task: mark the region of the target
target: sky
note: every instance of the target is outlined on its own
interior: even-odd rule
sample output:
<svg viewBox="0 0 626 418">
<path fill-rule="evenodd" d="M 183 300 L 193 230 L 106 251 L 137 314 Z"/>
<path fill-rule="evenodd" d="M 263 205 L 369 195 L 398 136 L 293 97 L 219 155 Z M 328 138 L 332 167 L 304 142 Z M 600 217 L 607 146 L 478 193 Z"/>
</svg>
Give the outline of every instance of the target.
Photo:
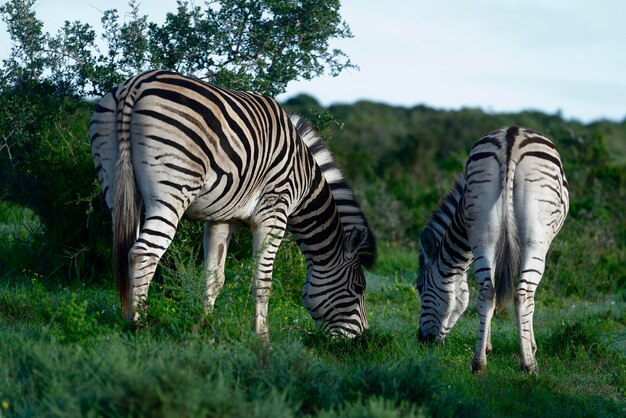
<svg viewBox="0 0 626 418">
<path fill-rule="evenodd" d="M 354 38 L 332 41 L 330 47 L 342 49 L 360 70 L 346 70 L 336 77 L 322 76 L 309 81 L 293 81 L 278 99 L 285 100 L 299 93 L 306 93 L 316 98 L 324 105 L 368 100 L 402 106 L 425 105 L 442 109 L 477 107 L 490 112 L 537 110 L 587 122 L 600 119 L 624 120 L 626 116 L 626 1 L 620 0 L 412 0 L 343 0 L 340 12 L 353 34 Z M 37 17 L 44 22 L 44 30 L 55 34 L 65 20 L 79 20 L 100 28 L 101 11 L 116 7 L 122 15 L 128 11 L 127 0 L 39 0 L 36 6 Z M 175 10 L 176 0 L 143 1 L 139 9 L 152 21 L 163 22 L 166 12 Z M 11 48 L 4 23 L 0 21 L 0 57 L 6 56 Z"/>
</svg>

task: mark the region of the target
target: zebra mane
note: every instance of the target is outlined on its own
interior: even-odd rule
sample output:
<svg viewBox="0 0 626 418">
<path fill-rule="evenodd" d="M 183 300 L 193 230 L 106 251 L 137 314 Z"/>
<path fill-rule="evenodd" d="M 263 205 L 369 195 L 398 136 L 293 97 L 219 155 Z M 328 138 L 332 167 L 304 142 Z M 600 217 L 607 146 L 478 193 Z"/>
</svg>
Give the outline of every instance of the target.
<svg viewBox="0 0 626 418">
<path fill-rule="evenodd" d="M 458 206 L 460 200 L 464 192 L 466 184 L 466 180 L 464 175 L 460 175 L 455 181 L 444 198 L 440 202 L 438 209 L 433 212 L 424 229 L 424 230 L 428 228 L 434 233 L 436 246 L 439 247 L 448 228 L 451 223 Z"/>
<path fill-rule="evenodd" d="M 302 116 L 295 114 L 290 114 L 289 116 L 298 133 L 309 150 L 320 168 L 330 188 L 337 207 L 344 230 L 348 230 L 354 226 L 359 226 L 367 228 L 367 236 L 364 244 L 359 251 L 359 257 L 363 266 L 369 269 L 375 265 L 377 252 L 375 238 L 369 226 L 361 208 L 355 197 L 354 193 L 349 185 L 327 146 L 309 123 Z"/>
</svg>

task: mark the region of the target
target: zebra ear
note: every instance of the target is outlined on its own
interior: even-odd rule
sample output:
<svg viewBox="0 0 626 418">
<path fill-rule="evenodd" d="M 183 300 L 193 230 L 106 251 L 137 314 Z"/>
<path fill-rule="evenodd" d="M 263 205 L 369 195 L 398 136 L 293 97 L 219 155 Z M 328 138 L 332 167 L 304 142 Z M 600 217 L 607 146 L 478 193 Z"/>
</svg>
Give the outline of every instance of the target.
<svg viewBox="0 0 626 418">
<path fill-rule="evenodd" d="M 349 260 L 353 259 L 358 252 L 360 248 L 365 242 L 368 236 L 368 232 L 366 227 L 357 226 L 347 231 L 344 237 L 344 245 L 346 256 Z"/>
<path fill-rule="evenodd" d="M 427 227 L 422 232 L 420 235 L 420 246 L 421 250 L 425 256 L 427 261 L 435 258 L 437 250 L 438 245 L 436 236 L 434 232 L 431 228 Z"/>
</svg>

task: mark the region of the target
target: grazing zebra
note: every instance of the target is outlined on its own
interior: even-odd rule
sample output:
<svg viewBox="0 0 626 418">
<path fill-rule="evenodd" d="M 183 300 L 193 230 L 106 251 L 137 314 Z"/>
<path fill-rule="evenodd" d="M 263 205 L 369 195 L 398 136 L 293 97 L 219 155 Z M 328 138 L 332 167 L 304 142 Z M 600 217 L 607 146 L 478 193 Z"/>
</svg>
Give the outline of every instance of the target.
<svg viewBox="0 0 626 418">
<path fill-rule="evenodd" d="M 443 341 L 467 306 L 469 298 L 467 272 L 472 262 L 479 289 L 477 308 L 480 316 L 480 324 L 477 347 L 472 362 L 472 370 L 477 373 L 485 369 L 487 362 L 486 355 L 491 349 L 490 325 L 496 304 L 500 306 L 514 295 L 521 350 L 520 368 L 526 371 L 534 371 L 537 367 L 535 356 L 536 348 L 533 327 L 534 295 L 545 268 L 546 255 L 551 242 L 562 226 L 569 209 L 568 185 L 557 150 L 551 141 L 537 132 L 514 126 L 487 134 L 473 145 L 464 174 L 456 182 L 420 235 L 420 268 L 416 284 L 422 301 L 418 339 Z M 513 279 L 519 272 L 519 278 L 515 284 Z"/>
<path fill-rule="evenodd" d="M 315 321 L 330 333 L 349 337 L 360 334 L 368 327 L 364 304 L 365 281 L 363 267 L 371 267 L 375 260 L 375 240 L 352 193 L 340 193 L 344 188 L 326 180 L 327 173 L 334 173 L 335 165 L 321 166 L 283 109 L 273 99 L 253 93 L 224 89 L 171 72 L 154 70 L 132 77 L 103 98 L 95 110 L 90 126 L 91 146 L 97 173 L 113 217 L 116 275 L 123 313 L 127 318 L 137 320 L 137 311 L 145 299 L 158 262 L 170 244 L 182 216 L 205 222 L 205 270 L 207 285 L 204 307 L 210 312 L 224 281 L 224 262 L 230 236 L 242 223 L 252 228 L 256 267 L 253 279 L 254 313 L 254 330 L 268 340 L 267 313 L 274 258 L 287 228 L 291 231 L 307 261 L 307 275 L 303 290 L 303 303 Z"/>
</svg>

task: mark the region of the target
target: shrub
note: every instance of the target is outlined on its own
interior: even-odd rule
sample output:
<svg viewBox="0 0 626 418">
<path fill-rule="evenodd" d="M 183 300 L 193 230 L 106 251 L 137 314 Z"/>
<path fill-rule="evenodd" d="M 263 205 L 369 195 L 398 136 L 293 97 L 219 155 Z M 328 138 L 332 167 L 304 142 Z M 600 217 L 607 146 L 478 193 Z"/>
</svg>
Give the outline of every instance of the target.
<svg viewBox="0 0 626 418">
<path fill-rule="evenodd" d="M 94 314 L 87 314 L 88 300 L 78 301 L 76 293 L 71 293 L 68 299 L 61 302 L 57 308 L 54 317 L 55 321 L 58 326 L 56 333 L 62 342 L 70 342 L 81 343 L 92 337 L 99 335 L 102 331 Z"/>
</svg>

